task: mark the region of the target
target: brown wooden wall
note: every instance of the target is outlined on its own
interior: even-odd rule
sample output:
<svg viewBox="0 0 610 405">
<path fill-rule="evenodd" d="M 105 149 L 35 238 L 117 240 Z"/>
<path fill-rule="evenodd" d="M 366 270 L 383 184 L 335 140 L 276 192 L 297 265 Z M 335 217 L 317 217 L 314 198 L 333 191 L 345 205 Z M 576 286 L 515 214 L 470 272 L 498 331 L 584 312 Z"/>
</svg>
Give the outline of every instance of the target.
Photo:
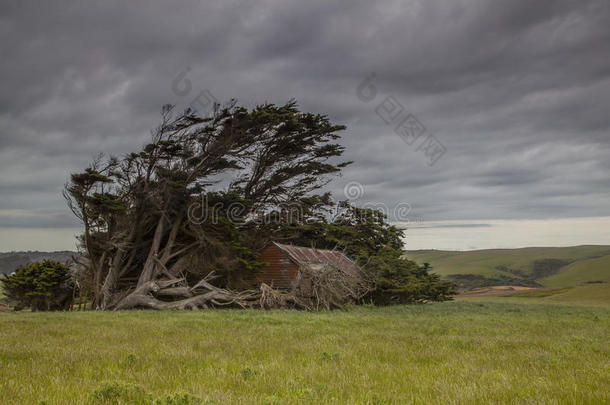
<svg viewBox="0 0 610 405">
<path fill-rule="evenodd" d="M 262 251 L 258 260 L 269 263 L 263 267 L 257 277 L 259 281 L 270 285 L 276 288 L 292 288 L 292 282 L 296 279 L 298 272 L 298 266 L 290 260 L 289 256 L 281 250 L 276 245 L 270 245 Z"/>
</svg>

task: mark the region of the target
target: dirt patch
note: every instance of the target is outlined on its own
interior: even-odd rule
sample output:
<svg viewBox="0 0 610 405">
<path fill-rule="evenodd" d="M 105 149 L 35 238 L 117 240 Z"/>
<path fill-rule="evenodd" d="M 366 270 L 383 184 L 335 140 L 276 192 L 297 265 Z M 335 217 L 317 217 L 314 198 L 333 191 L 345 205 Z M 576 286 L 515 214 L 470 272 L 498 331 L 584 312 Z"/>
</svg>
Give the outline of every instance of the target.
<svg viewBox="0 0 610 405">
<path fill-rule="evenodd" d="M 519 293 L 544 290 L 543 288 L 538 288 L 518 286 L 492 286 L 486 287 L 478 288 L 468 291 L 459 294 L 460 297 L 494 297 L 509 296 L 514 294 Z"/>
</svg>

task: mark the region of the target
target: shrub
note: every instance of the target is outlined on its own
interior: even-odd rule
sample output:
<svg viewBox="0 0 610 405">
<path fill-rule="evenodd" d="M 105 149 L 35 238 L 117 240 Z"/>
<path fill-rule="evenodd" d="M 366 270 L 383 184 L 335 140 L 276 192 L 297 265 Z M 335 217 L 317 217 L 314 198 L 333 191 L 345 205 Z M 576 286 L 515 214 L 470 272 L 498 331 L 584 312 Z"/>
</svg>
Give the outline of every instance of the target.
<svg viewBox="0 0 610 405">
<path fill-rule="evenodd" d="M 378 255 L 371 258 L 366 269 L 372 273 L 374 280 L 374 288 L 369 297 L 374 304 L 379 305 L 408 304 L 429 301 L 443 301 L 450 300 L 455 292 L 453 283 L 441 281 L 439 276 L 430 272 L 429 264 L 420 265 L 403 257 L 401 249 L 383 248 Z"/>
<path fill-rule="evenodd" d="M 14 274 L 2 276 L 3 289 L 8 301 L 18 309 L 25 307 L 30 307 L 32 311 L 47 310 L 68 310 L 72 302 L 74 287 L 67 266 L 57 261 L 45 260 L 45 261 L 31 263 L 18 268 Z"/>
<path fill-rule="evenodd" d="M 200 405 L 204 403 L 201 399 L 191 395 L 187 393 L 176 393 L 178 394 L 169 395 L 158 398 L 154 400 L 153 404 L 156 405 Z"/>
<path fill-rule="evenodd" d="M 144 405 L 151 403 L 150 395 L 143 389 L 139 386 L 131 384 L 115 381 L 104 381 L 94 390 L 93 395 L 94 403 L 99 404 L 120 404 L 122 403 Z"/>
<path fill-rule="evenodd" d="M 133 384 L 116 381 L 103 381 L 93 392 L 93 403 L 101 405 L 129 404 L 138 405 L 202 405 L 205 401 L 188 393 L 176 393 L 164 395 L 156 398 L 141 387 Z"/>
</svg>

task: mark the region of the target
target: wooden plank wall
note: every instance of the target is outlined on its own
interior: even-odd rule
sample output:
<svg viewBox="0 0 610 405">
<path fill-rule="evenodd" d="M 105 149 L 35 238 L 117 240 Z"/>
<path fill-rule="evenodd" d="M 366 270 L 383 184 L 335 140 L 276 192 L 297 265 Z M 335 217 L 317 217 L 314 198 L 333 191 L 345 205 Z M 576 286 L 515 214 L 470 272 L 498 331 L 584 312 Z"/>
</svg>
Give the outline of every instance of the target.
<svg viewBox="0 0 610 405">
<path fill-rule="evenodd" d="M 292 288 L 292 282 L 296 279 L 298 272 L 298 266 L 290 260 L 289 256 L 274 245 L 270 245 L 262 252 L 258 260 L 269 263 L 262 268 L 258 276 L 257 277 L 259 281 L 270 285 L 276 288 L 283 288 L 288 289 Z"/>
</svg>

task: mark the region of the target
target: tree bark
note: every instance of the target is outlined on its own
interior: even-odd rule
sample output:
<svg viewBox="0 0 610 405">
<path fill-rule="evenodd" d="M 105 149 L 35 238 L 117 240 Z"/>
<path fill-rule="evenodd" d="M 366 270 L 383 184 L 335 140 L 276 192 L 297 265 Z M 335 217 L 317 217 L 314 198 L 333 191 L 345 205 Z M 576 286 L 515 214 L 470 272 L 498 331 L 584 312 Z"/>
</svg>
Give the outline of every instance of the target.
<svg viewBox="0 0 610 405">
<path fill-rule="evenodd" d="M 158 255 L 161 241 L 163 234 L 164 228 L 163 224 L 165 220 L 164 216 L 162 213 L 158 222 L 155 231 L 151 247 L 148 256 L 146 260 L 141 274 L 138 280 L 137 287 L 138 288 L 152 280 L 156 274 L 155 273 L 155 268 L 157 265 L 156 259 Z"/>
</svg>

